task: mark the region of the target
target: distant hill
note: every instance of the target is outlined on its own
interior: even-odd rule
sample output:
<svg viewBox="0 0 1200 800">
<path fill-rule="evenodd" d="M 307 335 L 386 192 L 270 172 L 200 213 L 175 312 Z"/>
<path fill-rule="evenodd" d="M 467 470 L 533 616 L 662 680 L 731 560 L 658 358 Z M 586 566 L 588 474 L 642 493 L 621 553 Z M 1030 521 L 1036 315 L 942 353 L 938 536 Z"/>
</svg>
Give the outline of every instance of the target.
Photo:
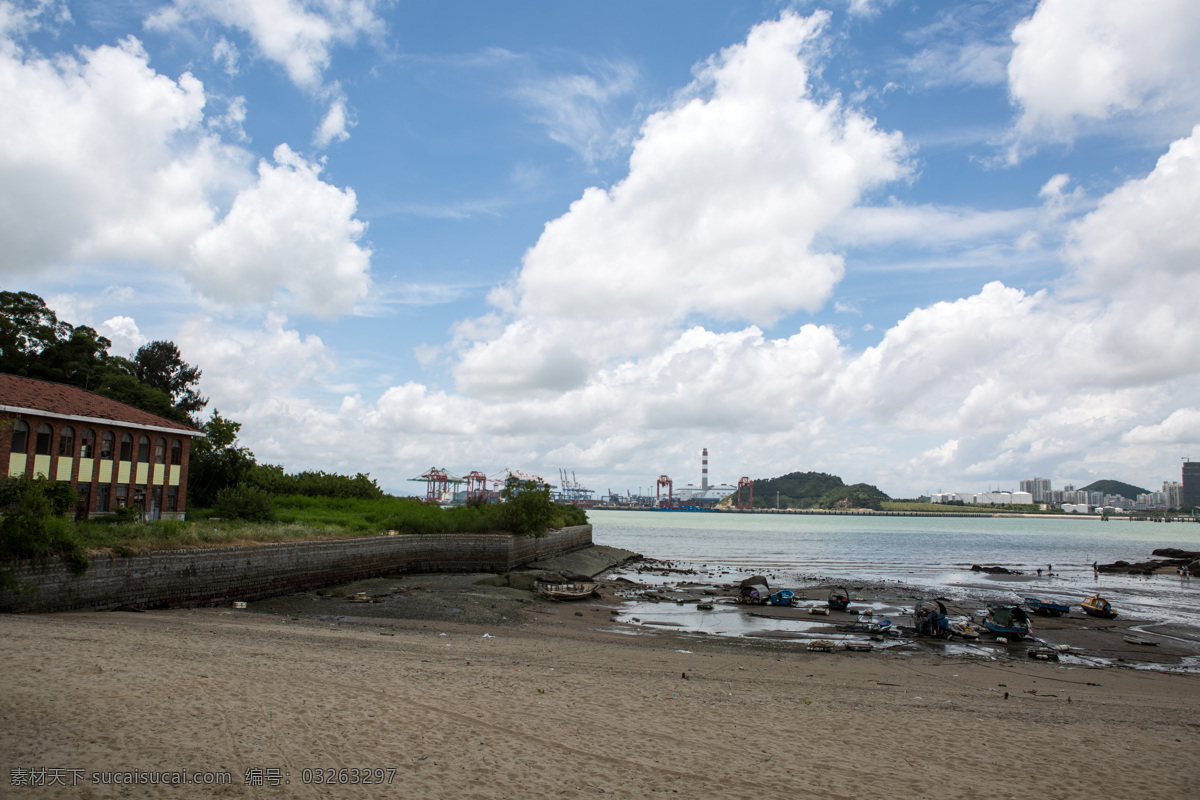
<svg viewBox="0 0 1200 800">
<path fill-rule="evenodd" d="M 891 498 L 872 485 L 864 484 L 845 485 L 840 477 L 819 472 L 797 472 L 770 479 L 758 479 L 753 482 L 754 508 L 775 508 L 777 503 L 781 508 L 865 508 L 880 509 L 882 502 Z"/>
<path fill-rule="evenodd" d="M 1120 495 L 1132 500 L 1139 494 L 1144 494 L 1149 493 L 1149 490 L 1116 480 L 1098 480 L 1087 486 L 1082 487 L 1082 490 L 1101 492 L 1105 494 Z"/>
</svg>

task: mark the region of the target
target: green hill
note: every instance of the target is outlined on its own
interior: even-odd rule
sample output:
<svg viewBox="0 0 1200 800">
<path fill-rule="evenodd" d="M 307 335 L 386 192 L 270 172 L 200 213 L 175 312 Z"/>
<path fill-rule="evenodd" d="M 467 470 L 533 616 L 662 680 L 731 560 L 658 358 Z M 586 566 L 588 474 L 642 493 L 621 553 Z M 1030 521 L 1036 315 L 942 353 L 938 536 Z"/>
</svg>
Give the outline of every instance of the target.
<svg viewBox="0 0 1200 800">
<path fill-rule="evenodd" d="M 758 479 L 753 482 L 754 508 L 761 508 L 786 508 L 865 508 L 880 509 L 882 502 L 891 499 L 874 486 L 862 483 L 846 486 L 840 477 L 819 472 L 796 472 L 770 479 Z"/>
<path fill-rule="evenodd" d="M 1116 480 L 1106 479 L 1108 480 L 1098 480 L 1087 486 L 1082 487 L 1082 490 L 1101 492 L 1105 494 L 1121 495 L 1129 499 L 1135 499 L 1138 494 L 1147 494 L 1149 490 Z"/>
</svg>

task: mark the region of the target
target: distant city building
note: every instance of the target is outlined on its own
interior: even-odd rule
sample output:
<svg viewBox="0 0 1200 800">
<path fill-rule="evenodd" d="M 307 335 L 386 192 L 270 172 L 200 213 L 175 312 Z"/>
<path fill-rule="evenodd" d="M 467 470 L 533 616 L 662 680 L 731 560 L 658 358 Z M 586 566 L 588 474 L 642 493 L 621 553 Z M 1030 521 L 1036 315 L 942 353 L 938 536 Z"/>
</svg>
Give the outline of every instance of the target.
<svg viewBox="0 0 1200 800">
<path fill-rule="evenodd" d="M 1200 507 L 1200 461 L 1195 462 L 1188 460 L 1182 464 L 1182 480 L 1181 505 L 1186 505 L 1194 507 Z"/>
<path fill-rule="evenodd" d="M 930 503 L 948 503 L 979 504 L 986 505 L 991 504 L 1000 505 L 1023 504 L 1027 505 L 1032 503 L 1032 496 L 1027 492 L 1011 492 L 995 491 L 978 493 L 962 492 L 936 493 L 931 495 L 929 499 Z"/>
<path fill-rule="evenodd" d="M 1104 494 L 1100 491 L 1092 491 L 1088 493 L 1088 503 L 1093 506 L 1102 506 L 1104 501 Z"/>
<path fill-rule="evenodd" d="M 1163 492 L 1167 498 L 1167 506 L 1171 509 L 1178 509 L 1182 503 L 1182 491 L 1183 487 L 1182 483 L 1164 481 L 1163 486 Z"/>
<path fill-rule="evenodd" d="M 1038 503 L 1050 501 L 1047 496 L 1051 490 L 1051 483 L 1049 479 L 1040 477 L 1036 477 L 1032 479 L 1020 481 L 1019 487 L 1021 492 L 1027 492 L 1031 494 L 1034 502 Z"/>
</svg>

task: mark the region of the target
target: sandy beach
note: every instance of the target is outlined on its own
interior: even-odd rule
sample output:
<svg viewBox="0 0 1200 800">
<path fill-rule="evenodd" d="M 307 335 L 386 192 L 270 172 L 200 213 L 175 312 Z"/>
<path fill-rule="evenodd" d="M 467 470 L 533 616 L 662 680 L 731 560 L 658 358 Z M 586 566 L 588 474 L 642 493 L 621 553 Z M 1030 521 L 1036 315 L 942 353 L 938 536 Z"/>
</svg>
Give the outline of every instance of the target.
<svg viewBox="0 0 1200 800">
<path fill-rule="evenodd" d="M 300 614 L 295 604 L 335 602 L 312 594 L 251 611 L 218 609 L 0 616 L 0 664 L 6 690 L 0 694 L 0 795 L 7 797 L 310 797 L 501 798 L 794 796 L 812 798 L 1013 798 L 1034 795 L 1061 798 L 1179 798 L 1194 794 L 1194 755 L 1200 751 L 1200 675 L 891 652 L 809 652 L 798 642 L 727 639 L 613 625 L 611 598 L 572 603 L 533 602 L 506 588 L 465 621 L 357 615 L 369 607 L 340 602 L 337 614 Z M 147 781 L 184 770 L 189 780 L 228 781 L 219 785 L 162 786 Z"/>
</svg>

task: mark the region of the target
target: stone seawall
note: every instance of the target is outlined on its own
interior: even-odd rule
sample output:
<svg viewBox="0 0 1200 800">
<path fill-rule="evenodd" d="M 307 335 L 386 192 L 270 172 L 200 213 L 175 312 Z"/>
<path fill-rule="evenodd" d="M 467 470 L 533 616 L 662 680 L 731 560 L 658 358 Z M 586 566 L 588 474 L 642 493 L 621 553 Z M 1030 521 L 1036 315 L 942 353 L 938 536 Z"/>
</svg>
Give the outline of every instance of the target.
<svg viewBox="0 0 1200 800">
<path fill-rule="evenodd" d="M 129 556 L 93 556 L 90 569 L 76 576 L 59 560 L 19 562 L 12 571 L 24 591 L 0 593 L 0 612 L 48 612 L 80 609 L 101 610 L 123 607 L 178 607 L 219 604 L 236 600 L 252 600 L 393 573 L 469 572 L 505 573 L 534 561 L 586 548 L 592 544 L 591 524 L 552 531 L 540 538 L 499 534 L 460 534 L 377 536 L 353 539 L 273 543 L 247 546 L 145 552 Z"/>
</svg>

